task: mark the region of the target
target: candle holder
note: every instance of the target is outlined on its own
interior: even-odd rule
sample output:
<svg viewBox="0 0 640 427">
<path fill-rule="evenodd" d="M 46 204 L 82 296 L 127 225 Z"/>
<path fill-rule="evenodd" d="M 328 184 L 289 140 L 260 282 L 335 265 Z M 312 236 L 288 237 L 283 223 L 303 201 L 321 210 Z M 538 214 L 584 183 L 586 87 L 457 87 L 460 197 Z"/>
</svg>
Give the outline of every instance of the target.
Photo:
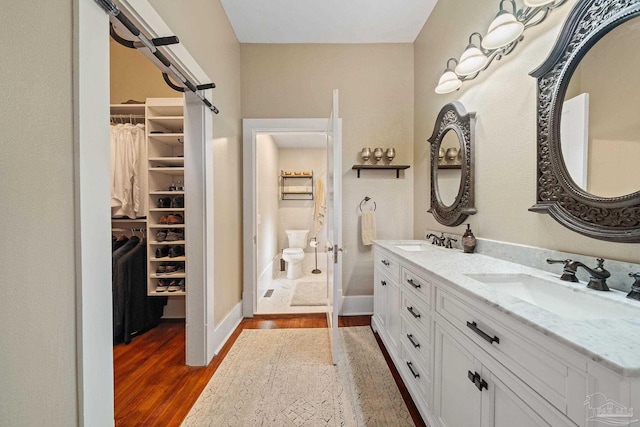
<svg viewBox="0 0 640 427">
<path fill-rule="evenodd" d="M 366 162 L 370 159 L 371 155 L 371 149 L 366 147 L 361 150 L 361 156 L 364 162 Z"/>
<path fill-rule="evenodd" d="M 385 153 L 386 159 L 390 164 L 395 157 L 396 155 L 395 149 L 393 148 L 388 148 Z"/>
<path fill-rule="evenodd" d="M 382 159 L 384 152 L 382 148 L 375 148 L 374 153 L 373 151 L 373 156 L 376 162 L 378 162 Z"/>
</svg>

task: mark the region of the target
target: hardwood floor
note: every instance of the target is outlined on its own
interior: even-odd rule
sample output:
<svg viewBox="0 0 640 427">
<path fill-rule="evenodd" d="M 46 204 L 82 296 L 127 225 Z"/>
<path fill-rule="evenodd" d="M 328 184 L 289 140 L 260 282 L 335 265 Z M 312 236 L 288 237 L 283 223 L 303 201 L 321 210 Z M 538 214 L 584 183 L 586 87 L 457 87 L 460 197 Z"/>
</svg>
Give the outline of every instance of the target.
<svg viewBox="0 0 640 427">
<path fill-rule="evenodd" d="M 243 320 L 220 352 L 207 367 L 190 367 L 185 365 L 184 347 L 185 339 L 185 322 L 169 321 L 163 322 L 159 326 L 136 338 L 129 345 L 121 344 L 114 347 L 115 417 L 115 426 L 179 426 L 243 329 L 308 328 L 327 327 L 325 314 L 297 315 L 265 315 Z M 410 412 L 417 426 L 424 426 L 419 414 L 398 374 L 382 346 L 383 353 Z M 370 316 L 340 317 L 339 326 L 369 326 L 371 321 Z"/>
</svg>

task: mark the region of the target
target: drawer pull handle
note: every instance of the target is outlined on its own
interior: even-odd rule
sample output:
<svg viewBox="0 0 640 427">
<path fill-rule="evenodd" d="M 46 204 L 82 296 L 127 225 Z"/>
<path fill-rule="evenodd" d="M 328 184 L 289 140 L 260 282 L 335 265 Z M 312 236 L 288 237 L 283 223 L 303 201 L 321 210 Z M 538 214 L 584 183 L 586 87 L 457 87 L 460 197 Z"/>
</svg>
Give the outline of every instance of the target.
<svg viewBox="0 0 640 427">
<path fill-rule="evenodd" d="M 413 368 L 412 362 L 406 362 L 407 365 L 409 369 L 414 377 L 414 378 L 418 378 L 420 377 L 419 373 L 416 372 Z"/>
<path fill-rule="evenodd" d="M 390 262 L 384 259 L 380 261 L 383 263 L 381 264 L 384 264 L 386 266 L 390 266 Z"/>
<path fill-rule="evenodd" d="M 408 334 L 406 335 L 409 340 L 414 347 L 415 348 L 419 348 L 420 346 L 420 344 L 414 340 L 413 336 L 412 334 Z"/>
<path fill-rule="evenodd" d="M 467 321 L 466 323 L 469 328 L 479 335 L 485 340 L 491 344 L 495 343 L 499 344 L 500 342 L 499 338 L 496 336 L 492 337 L 480 329 L 478 327 L 476 322 L 471 322 Z"/>
<path fill-rule="evenodd" d="M 417 289 L 421 288 L 421 285 L 417 283 L 415 283 L 413 279 L 407 279 L 407 282 L 415 288 Z"/>
<path fill-rule="evenodd" d="M 421 316 L 421 314 L 415 312 L 412 306 L 408 307 L 407 306 L 407 310 L 416 318 L 420 318 Z"/>
<path fill-rule="evenodd" d="M 475 384 L 479 391 L 481 391 L 484 389 L 488 389 L 488 385 L 485 380 L 483 380 L 477 372 L 473 373 L 470 371 L 468 371 L 468 378 L 471 382 Z"/>
<path fill-rule="evenodd" d="M 386 286 L 387 285 L 386 281 L 382 280 L 380 281 L 382 282 L 380 282 L 382 286 Z"/>
</svg>

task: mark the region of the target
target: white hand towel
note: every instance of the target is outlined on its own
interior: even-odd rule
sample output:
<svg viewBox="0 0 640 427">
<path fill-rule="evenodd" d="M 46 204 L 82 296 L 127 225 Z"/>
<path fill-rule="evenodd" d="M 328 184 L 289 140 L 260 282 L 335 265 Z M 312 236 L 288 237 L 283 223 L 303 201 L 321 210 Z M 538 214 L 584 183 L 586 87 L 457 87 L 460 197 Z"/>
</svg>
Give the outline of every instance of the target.
<svg viewBox="0 0 640 427">
<path fill-rule="evenodd" d="M 364 246 L 372 245 L 372 241 L 376 239 L 377 232 L 376 227 L 375 215 L 374 211 L 366 211 L 361 213 L 361 228 L 362 242 Z"/>
<path fill-rule="evenodd" d="M 313 217 L 314 219 L 314 230 L 317 234 L 323 226 L 326 213 L 326 202 L 325 187 L 324 183 L 322 179 L 318 179 L 316 183 L 316 189 L 314 209 Z"/>
</svg>

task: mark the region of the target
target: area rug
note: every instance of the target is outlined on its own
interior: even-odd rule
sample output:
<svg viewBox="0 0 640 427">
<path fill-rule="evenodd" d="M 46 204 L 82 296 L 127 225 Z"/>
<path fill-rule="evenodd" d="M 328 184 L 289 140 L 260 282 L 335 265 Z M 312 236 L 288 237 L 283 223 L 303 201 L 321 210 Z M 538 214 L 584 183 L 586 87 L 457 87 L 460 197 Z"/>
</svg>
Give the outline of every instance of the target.
<svg viewBox="0 0 640 427">
<path fill-rule="evenodd" d="M 293 306 L 323 306 L 327 305 L 327 282 L 298 282 L 296 286 L 290 305 Z"/>
<path fill-rule="evenodd" d="M 305 426 L 410 426 L 414 425 L 382 354 L 369 327 L 339 328 L 340 361 L 336 367 L 332 363 L 327 329 L 298 329 L 244 330 L 240 335 L 189 413 L 181 426 L 226 426 L 235 427 L 258 426 L 296 427 Z"/>
</svg>

